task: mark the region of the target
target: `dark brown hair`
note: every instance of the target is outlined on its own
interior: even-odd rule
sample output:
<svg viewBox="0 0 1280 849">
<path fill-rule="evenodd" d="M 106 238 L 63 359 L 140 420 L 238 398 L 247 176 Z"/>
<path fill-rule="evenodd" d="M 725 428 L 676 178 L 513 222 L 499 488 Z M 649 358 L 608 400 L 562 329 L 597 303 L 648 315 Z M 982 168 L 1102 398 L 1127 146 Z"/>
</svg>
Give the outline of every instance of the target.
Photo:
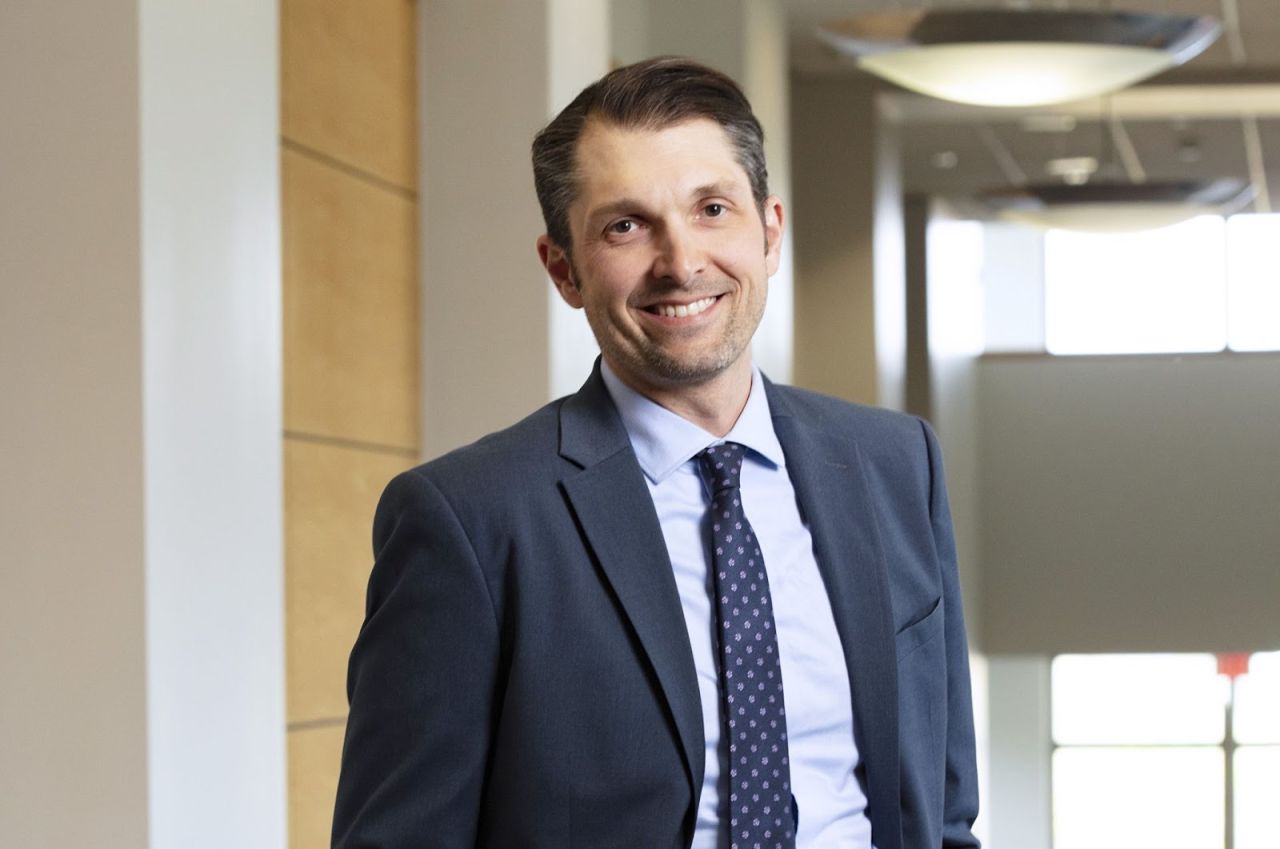
<svg viewBox="0 0 1280 849">
<path fill-rule="evenodd" d="M 713 120 L 722 127 L 734 149 L 738 161 L 748 176 L 755 202 L 762 207 L 768 193 L 762 129 L 740 87 L 728 75 L 682 57 L 660 57 L 615 69 L 585 89 L 536 135 L 531 148 L 535 187 L 549 238 L 567 252 L 571 245 L 567 211 L 577 196 L 576 147 L 588 121 L 595 118 L 626 129 L 662 129 L 684 121 L 702 118 Z"/>
</svg>

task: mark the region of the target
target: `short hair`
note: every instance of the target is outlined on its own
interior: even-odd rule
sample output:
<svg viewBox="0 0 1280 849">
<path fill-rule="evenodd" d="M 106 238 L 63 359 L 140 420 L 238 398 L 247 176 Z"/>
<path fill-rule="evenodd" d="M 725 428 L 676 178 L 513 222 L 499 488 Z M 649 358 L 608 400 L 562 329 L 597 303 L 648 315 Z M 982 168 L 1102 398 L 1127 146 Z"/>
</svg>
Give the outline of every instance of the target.
<svg viewBox="0 0 1280 849">
<path fill-rule="evenodd" d="M 669 56 L 650 59 L 615 69 L 585 89 L 533 138 L 532 157 L 535 187 L 549 238 L 567 252 L 572 246 L 567 212 L 578 195 L 576 147 L 588 122 L 595 118 L 626 129 L 662 129 L 689 120 L 703 118 L 715 121 L 725 131 L 739 163 L 748 176 L 755 202 L 762 207 L 768 195 L 767 170 L 763 148 L 763 130 L 741 88 L 727 75 L 686 58 Z"/>
</svg>

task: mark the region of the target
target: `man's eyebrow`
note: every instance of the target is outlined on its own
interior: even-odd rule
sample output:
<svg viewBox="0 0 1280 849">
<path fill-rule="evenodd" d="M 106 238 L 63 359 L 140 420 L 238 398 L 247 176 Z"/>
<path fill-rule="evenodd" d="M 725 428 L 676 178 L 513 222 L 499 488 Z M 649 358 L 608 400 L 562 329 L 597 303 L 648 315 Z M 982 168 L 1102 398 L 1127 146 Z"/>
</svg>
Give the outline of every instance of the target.
<svg viewBox="0 0 1280 849">
<path fill-rule="evenodd" d="M 729 197 L 733 197 L 740 192 L 740 187 L 737 183 L 720 181 L 706 184 L 698 187 L 691 192 L 691 196 L 696 197 L 718 196 Z"/>
<path fill-rule="evenodd" d="M 622 197 L 602 204 L 589 211 L 587 218 L 591 220 L 645 209 L 646 205 L 643 201 L 630 197 Z M 732 198 L 742 193 L 742 187 L 733 182 L 717 181 L 698 186 L 689 192 L 688 196 L 692 199 L 714 196 Z"/>
<path fill-rule="evenodd" d="M 629 213 L 644 208 L 644 204 L 636 198 L 622 197 L 595 207 L 588 212 L 588 221 L 624 213 Z"/>
</svg>

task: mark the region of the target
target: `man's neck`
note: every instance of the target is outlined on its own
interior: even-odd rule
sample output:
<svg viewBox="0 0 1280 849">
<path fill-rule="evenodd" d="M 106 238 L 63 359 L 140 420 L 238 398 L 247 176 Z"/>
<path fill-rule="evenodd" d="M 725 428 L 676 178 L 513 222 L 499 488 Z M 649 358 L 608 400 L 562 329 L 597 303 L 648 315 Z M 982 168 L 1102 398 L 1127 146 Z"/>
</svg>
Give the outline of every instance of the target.
<svg viewBox="0 0 1280 849">
<path fill-rule="evenodd" d="M 744 358 L 710 380 L 694 384 L 678 384 L 665 386 L 637 385 L 615 369 L 614 373 L 632 389 L 659 405 L 718 437 L 726 435 L 737 422 L 750 396 L 753 370 L 749 356 Z"/>
</svg>

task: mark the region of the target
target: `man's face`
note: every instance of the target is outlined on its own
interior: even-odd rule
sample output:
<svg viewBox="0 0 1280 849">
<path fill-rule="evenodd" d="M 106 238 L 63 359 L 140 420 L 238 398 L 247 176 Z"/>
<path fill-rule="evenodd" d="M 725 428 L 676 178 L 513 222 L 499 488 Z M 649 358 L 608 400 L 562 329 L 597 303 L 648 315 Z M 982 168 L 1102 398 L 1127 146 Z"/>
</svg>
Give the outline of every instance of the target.
<svg viewBox="0 0 1280 849">
<path fill-rule="evenodd" d="M 778 268 L 783 209 L 777 197 L 767 199 L 762 213 L 752 197 L 750 183 L 721 127 L 711 120 L 696 119 L 659 130 L 624 129 L 602 122 L 589 122 L 577 147 L 579 193 L 568 214 L 573 243 L 571 257 L 543 236 L 538 245 L 540 255 L 565 302 L 584 310 L 607 363 L 629 386 L 652 396 L 718 380 L 742 379 L 750 370 L 749 344 L 764 310 L 768 279 Z"/>
</svg>

